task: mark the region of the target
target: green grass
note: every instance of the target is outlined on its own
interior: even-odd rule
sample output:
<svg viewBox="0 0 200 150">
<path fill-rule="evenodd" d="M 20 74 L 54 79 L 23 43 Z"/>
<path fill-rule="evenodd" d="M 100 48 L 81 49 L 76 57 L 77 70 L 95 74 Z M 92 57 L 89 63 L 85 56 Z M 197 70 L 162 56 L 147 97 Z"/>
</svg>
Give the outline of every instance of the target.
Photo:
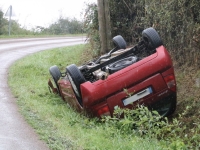
<svg viewBox="0 0 200 150">
<path fill-rule="evenodd" d="M 79 114 L 69 107 L 60 97 L 49 92 L 47 82 L 50 76 L 48 70 L 50 66 L 57 65 L 61 70 L 61 72 L 65 72 L 65 67 L 68 65 L 73 63 L 78 65 L 89 58 L 90 54 L 87 45 L 79 45 L 70 47 L 44 51 L 30 55 L 16 62 L 9 70 L 9 84 L 16 98 L 21 112 L 29 123 L 36 131 L 39 135 L 41 139 L 47 143 L 50 149 L 56 150 L 71 149 L 80 149 L 78 150 L 87 149 L 98 150 L 100 149 L 105 150 L 112 149 L 116 150 L 133 149 L 141 150 L 146 149 L 163 149 L 164 144 L 166 146 L 167 142 L 159 142 L 158 140 L 149 138 L 142 138 L 137 136 L 132 133 L 124 135 L 114 128 L 105 125 L 105 123 L 98 122 L 95 118 L 91 119 L 87 118 L 81 114 Z"/>
</svg>

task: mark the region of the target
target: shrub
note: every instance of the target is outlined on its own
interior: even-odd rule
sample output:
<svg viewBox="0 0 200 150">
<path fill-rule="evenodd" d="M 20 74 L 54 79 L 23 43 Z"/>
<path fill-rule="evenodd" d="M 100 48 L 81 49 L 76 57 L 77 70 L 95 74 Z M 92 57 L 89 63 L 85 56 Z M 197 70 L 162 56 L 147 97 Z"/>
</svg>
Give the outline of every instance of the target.
<svg viewBox="0 0 200 150">
<path fill-rule="evenodd" d="M 159 113 L 155 111 L 151 111 L 146 107 L 141 105 L 136 108 L 131 110 L 129 109 L 122 109 L 118 107 L 115 109 L 113 117 L 107 117 L 109 116 L 103 117 L 101 121 L 105 123 L 108 128 L 112 129 L 113 133 L 118 133 L 122 134 L 135 135 L 146 138 L 156 138 L 164 143 L 164 147 L 169 145 L 170 149 L 199 149 L 200 147 L 199 142 L 200 144 L 200 127 L 199 123 L 194 124 L 196 127 L 192 129 L 189 129 L 180 121 L 184 115 L 189 110 L 189 106 L 182 114 L 180 114 L 178 119 L 176 118 L 171 121 L 169 121 L 166 117 L 164 118 L 158 114 Z"/>
</svg>

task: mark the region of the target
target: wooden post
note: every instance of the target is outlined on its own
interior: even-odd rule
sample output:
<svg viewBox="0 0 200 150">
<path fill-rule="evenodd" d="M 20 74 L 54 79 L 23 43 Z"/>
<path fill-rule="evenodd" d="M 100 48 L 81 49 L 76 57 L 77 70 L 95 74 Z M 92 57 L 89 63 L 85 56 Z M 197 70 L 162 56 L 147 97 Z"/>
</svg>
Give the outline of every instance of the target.
<svg viewBox="0 0 200 150">
<path fill-rule="evenodd" d="M 101 49 L 100 53 L 103 54 L 106 52 L 107 43 L 106 42 L 106 31 L 105 22 L 104 7 L 104 0 L 98 0 L 98 15 L 99 29 L 100 41 Z"/>
<path fill-rule="evenodd" d="M 111 34 L 110 20 L 110 16 L 109 9 L 108 0 L 100 0 L 96 1 L 98 2 L 98 12 L 99 28 L 100 40 L 101 48 L 101 52 L 99 53 L 103 54 L 107 52 L 110 48 L 112 46 L 110 46 Z"/>
<path fill-rule="evenodd" d="M 107 47 L 107 53 L 111 48 L 111 40 L 112 42 L 111 37 L 112 39 L 111 34 L 111 28 L 110 15 L 109 4 L 109 0 L 104 0 L 105 11 L 105 15 L 106 29 L 106 33 Z"/>
</svg>

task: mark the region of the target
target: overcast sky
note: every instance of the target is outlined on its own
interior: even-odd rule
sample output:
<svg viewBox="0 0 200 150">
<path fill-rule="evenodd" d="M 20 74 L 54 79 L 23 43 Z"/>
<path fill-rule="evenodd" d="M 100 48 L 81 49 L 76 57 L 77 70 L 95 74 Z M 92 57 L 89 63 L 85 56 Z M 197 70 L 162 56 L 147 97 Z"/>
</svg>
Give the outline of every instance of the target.
<svg viewBox="0 0 200 150">
<path fill-rule="evenodd" d="M 29 28 L 29 29 L 35 26 L 43 26 L 47 27 L 50 24 L 55 22 L 59 17 L 60 16 L 72 18 L 74 17 L 80 20 L 84 17 L 80 13 L 84 11 L 85 2 L 97 2 L 97 0 L 0 0 L 0 8 L 4 13 L 5 14 L 11 4 L 15 15 L 12 19 L 18 20 L 18 21 L 22 26 L 23 27 Z"/>
</svg>

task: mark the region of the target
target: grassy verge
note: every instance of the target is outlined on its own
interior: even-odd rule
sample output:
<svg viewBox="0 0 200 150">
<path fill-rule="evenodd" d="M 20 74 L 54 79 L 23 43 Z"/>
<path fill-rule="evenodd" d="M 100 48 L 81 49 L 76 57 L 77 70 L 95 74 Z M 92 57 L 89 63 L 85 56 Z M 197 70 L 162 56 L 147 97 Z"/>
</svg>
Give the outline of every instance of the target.
<svg viewBox="0 0 200 150">
<path fill-rule="evenodd" d="M 185 128 L 184 132 L 181 133 L 187 136 L 192 136 L 188 139 L 195 139 L 194 136 L 198 135 L 198 139 L 194 142 L 198 143 L 198 149 L 200 149 L 200 108 L 200 71 L 193 67 L 187 67 L 183 66 L 180 68 L 176 69 L 176 73 L 177 85 L 178 86 L 177 91 L 178 102 L 177 105 L 177 109 L 174 115 L 174 117 L 178 117 L 183 112 L 184 112 L 181 117 L 182 126 L 186 127 Z"/>
<path fill-rule="evenodd" d="M 156 139 L 140 138 L 131 133 L 125 135 L 116 130 L 111 127 L 106 127 L 104 123 L 98 122 L 94 119 L 89 119 L 77 113 L 68 106 L 59 96 L 49 93 L 47 85 L 47 81 L 50 76 L 48 71 L 49 67 L 55 64 L 63 71 L 65 71 L 65 66 L 72 63 L 79 64 L 88 58 L 89 54 L 85 45 L 80 45 L 71 47 L 55 49 L 41 52 L 28 56 L 18 61 L 10 68 L 9 75 L 9 83 L 16 98 L 22 114 L 24 115 L 27 120 L 40 136 L 41 139 L 45 141 L 51 149 L 103 149 L 162 149 L 161 145 Z"/>
</svg>

